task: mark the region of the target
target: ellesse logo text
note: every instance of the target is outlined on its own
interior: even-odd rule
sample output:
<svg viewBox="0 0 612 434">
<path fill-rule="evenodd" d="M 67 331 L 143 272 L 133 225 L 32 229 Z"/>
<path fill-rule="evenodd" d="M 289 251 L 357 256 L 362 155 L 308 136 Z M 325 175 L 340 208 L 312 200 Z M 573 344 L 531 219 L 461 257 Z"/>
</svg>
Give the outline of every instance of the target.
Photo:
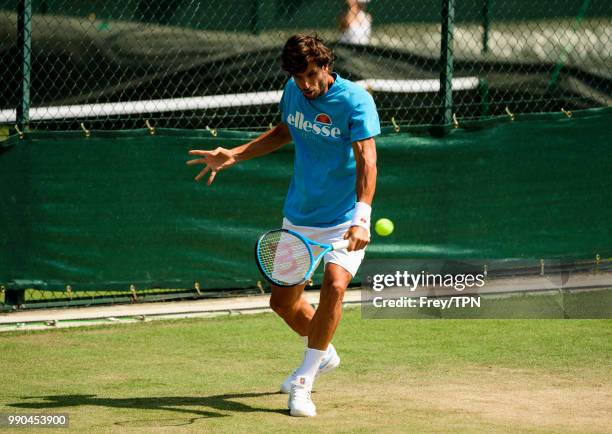
<svg viewBox="0 0 612 434">
<path fill-rule="evenodd" d="M 318 114 L 313 122 L 306 120 L 303 113 L 296 111 L 295 115 L 290 113 L 287 117 L 287 122 L 288 124 L 306 132 L 310 132 L 316 135 L 320 135 L 324 137 L 328 137 L 337 138 L 341 136 L 340 128 L 331 126 L 332 121 L 329 115 L 322 113 Z"/>
</svg>

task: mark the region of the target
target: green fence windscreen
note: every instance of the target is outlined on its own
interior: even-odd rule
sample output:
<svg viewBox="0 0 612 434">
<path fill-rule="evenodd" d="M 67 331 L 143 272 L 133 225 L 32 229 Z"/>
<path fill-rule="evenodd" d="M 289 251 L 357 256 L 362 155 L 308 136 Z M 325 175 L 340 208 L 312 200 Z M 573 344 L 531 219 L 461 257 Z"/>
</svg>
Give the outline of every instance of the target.
<svg viewBox="0 0 612 434">
<path fill-rule="evenodd" d="M 20 286 L 63 289 L 69 283 L 75 290 L 120 288 L 191 287 L 199 281 L 203 289 L 253 287 L 260 278 L 253 260 L 253 245 L 260 232 L 280 226 L 282 205 L 292 171 L 293 150 L 290 145 L 268 156 L 245 162 L 219 174 L 211 188 L 192 180 L 198 171 L 185 165 L 189 148 L 232 147 L 247 140 L 252 134 L 220 131 L 216 138 L 206 131 L 160 130 L 150 136 L 147 130 L 107 133 L 93 131 L 89 139 L 80 133 L 35 133 L 0 143 L 0 283 L 10 288 Z M 396 231 L 385 239 L 374 235 L 367 258 L 594 258 L 596 254 L 612 257 L 612 208 L 608 199 L 612 186 L 612 149 L 607 128 L 612 118 L 610 109 L 574 113 L 573 117 L 545 115 L 459 129 L 441 140 L 406 132 L 387 132 L 377 139 L 379 176 L 373 218 L 387 217 L 395 221 Z"/>
</svg>

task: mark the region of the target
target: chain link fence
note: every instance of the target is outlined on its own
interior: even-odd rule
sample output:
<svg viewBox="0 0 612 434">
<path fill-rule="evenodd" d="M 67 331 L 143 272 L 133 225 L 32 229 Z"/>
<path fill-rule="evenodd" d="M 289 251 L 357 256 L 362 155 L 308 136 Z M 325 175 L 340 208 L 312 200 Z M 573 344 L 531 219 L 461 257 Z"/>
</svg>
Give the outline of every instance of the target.
<svg viewBox="0 0 612 434">
<path fill-rule="evenodd" d="M 374 0 L 363 2 L 336 0 L 229 0 L 223 3 L 204 0 L 126 0 L 119 2 L 104 0 L 0 0 L 0 124 L 11 125 L 22 122 L 38 129 L 73 129 L 81 127 L 112 129 L 141 128 L 147 121 L 158 127 L 263 129 L 278 120 L 278 101 L 287 76 L 279 67 L 278 56 L 287 36 L 299 31 L 316 31 L 332 46 L 338 58 L 333 68 L 344 77 L 357 81 L 373 93 L 384 125 L 395 123 L 418 125 L 449 122 L 448 113 L 464 120 L 508 113 L 544 112 L 608 106 L 612 100 L 612 3 L 601 0 L 488 0 L 407 2 L 400 0 Z"/>
</svg>

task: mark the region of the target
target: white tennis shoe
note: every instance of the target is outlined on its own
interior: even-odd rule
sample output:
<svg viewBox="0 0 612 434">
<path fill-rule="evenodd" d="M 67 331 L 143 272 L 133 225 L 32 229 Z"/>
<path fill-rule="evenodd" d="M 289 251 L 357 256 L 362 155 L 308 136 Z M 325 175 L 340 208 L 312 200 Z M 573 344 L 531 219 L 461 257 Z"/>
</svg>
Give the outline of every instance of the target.
<svg viewBox="0 0 612 434">
<path fill-rule="evenodd" d="M 334 346 L 330 344 L 327 354 L 324 356 L 318 369 L 316 375 L 317 376 L 327 373 L 333 370 L 339 366 L 340 362 L 340 358 L 337 353 Z M 292 383 L 296 380 L 296 375 L 297 369 L 283 381 L 280 387 L 280 392 L 286 394 L 290 393 Z"/>
<path fill-rule="evenodd" d="M 288 406 L 291 416 L 302 417 L 311 417 L 316 416 L 316 407 L 312 401 L 311 397 L 312 385 L 312 380 L 304 376 L 299 376 L 291 383 L 291 387 L 289 393 Z"/>
</svg>

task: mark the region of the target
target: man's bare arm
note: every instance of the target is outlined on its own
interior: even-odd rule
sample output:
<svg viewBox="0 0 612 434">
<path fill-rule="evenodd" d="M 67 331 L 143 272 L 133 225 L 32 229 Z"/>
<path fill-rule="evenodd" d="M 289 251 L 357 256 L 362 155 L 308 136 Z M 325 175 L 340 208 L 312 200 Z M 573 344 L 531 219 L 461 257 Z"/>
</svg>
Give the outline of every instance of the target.
<svg viewBox="0 0 612 434">
<path fill-rule="evenodd" d="M 270 153 L 293 141 L 286 123 L 281 122 L 273 128 L 259 136 L 250 142 L 240 146 L 231 149 L 232 152 L 237 161 L 244 161 Z"/>
<path fill-rule="evenodd" d="M 207 184 L 210 185 L 219 171 L 226 169 L 239 162 L 247 160 L 270 153 L 289 143 L 292 139 L 287 124 L 281 122 L 270 130 L 262 134 L 253 140 L 245 144 L 229 149 L 219 147 L 212 151 L 196 150 L 189 151 L 190 155 L 202 157 L 187 161 L 187 165 L 191 165 L 204 164 L 205 166 L 195 178 L 198 182 L 210 171 L 210 175 Z"/>
<path fill-rule="evenodd" d="M 370 238 L 369 230 L 370 218 L 371 205 L 375 194 L 377 173 L 376 159 L 376 150 L 374 138 L 370 138 L 353 142 L 353 152 L 355 157 L 357 174 L 356 181 L 356 186 L 357 202 L 352 224 L 344 237 L 350 241 L 348 249 L 350 251 L 363 249 L 368 245 Z"/>
<path fill-rule="evenodd" d="M 377 174 L 377 159 L 376 148 L 374 138 L 369 138 L 364 140 L 353 142 L 353 150 L 356 162 L 357 170 L 357 178 L 356 185 L 357 201 L 366 203 L 371 206 L 375 194 Z"/>
</svg>

